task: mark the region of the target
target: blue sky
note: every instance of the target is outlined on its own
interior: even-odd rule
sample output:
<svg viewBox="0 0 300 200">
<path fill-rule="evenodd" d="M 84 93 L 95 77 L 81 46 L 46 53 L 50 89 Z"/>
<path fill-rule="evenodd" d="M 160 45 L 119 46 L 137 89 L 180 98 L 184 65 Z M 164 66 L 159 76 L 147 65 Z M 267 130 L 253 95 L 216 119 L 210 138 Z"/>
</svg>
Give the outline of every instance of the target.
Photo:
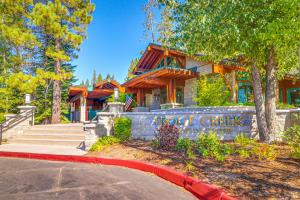
<svg viewBox="0 0 300 200">
<path fill-rule="evenodd" d="M 88 37 L 80 47 L 79 58 L 73 61 L 73 64 L 77 65 L 75 76 L 80 80 L 75 84 L 79 84 L 82 80 L 91 79 L 92 75 L 94 69 L 104 77 L 109 73 L 114 74 L 117 80 L 121 83 L 123 83 L 127 73 L 128 67 L 132 59 L 140 56 L 140 51 L 145 49 L 150 40 L 146 40 L 144 37 L 144 29 L 143 24 L 145 17 L 145 15 L 142 8 L 146 1 L 147 0 L 121 0 L 113 1 L 96 0 L 92 1 L 96 4 L 96 9 L 93 15 L 93 20 L 88 29 Z"/>
</svg>

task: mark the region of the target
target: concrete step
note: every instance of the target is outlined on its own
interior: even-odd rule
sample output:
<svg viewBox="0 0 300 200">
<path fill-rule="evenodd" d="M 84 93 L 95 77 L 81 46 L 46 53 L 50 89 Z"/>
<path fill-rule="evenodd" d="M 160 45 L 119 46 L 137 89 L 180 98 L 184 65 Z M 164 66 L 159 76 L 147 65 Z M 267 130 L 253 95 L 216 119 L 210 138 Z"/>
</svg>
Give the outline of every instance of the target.
<svg viewBox="0 0 300 200">
<path fill-rule="evenodd" d="M 82 145 L 83 143 L 83 141 L 81 140 L 62 140 L 54 139 L 23 139 L 16 138 L 9 140 L 8 143 L 13 144 L 25 144 L 42 145 L 59 146 L 67 146 L 78 147 Z"/>
<path fill-rule="evenodd" d="M 63 129 L 72 130 L 83 130 L 83 125 L 79 126 L 74 126 L 70 125 L 66 126 L 52 125 L 35 125 L 37 126 L 33 126 L 27 129 L 47 130 L 59 130 Z"/>
<path fill-rule="evenodd" d="M 67 140 L 81 140 L 83 141 L 85 137 L 83 134 L 42 134 L 38 133 L 40 134 L 23 134 L 15 138 L 18 139 L 43 139 L 45 140 L 50 139 Z"/>
<path fill-rule="evenodd" d="M 84 129 L 78 129 L 80 130 L 74 129 L 47 129 L 35 128 L 33 129 L 26 129 L 22 132 L 25 134 L 76 134 L 83 135 L 85 134 L 83 130 Z"/>
</svg>

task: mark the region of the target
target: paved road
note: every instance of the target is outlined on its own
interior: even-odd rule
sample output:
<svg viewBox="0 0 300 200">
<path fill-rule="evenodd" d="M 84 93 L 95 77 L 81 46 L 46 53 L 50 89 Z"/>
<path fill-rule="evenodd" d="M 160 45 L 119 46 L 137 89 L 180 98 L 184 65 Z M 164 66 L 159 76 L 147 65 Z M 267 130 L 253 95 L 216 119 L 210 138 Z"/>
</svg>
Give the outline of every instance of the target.
<svg viewBox="0 0 300 200">
<path fill-rule="evenodd" d="M 149 200 L 174 200 L 185 199 L 183 200 L 195 199 L 193 195 L 178 187 L 168 182 L 153 175 L 135 170 L 120 167 L 78 163 L 58 162 L 25 159 L 7 158 L 0 158 L 0 200 L 12 200 L 16 199 L 29 200 L 37 200 L 35 199 L 49 200 L 53 199 L 58 200 L 85 200 L 89 199 L 102 200 L 125 200 L 129 199 L 140 200 L 144 199 Z"/>
</svg>

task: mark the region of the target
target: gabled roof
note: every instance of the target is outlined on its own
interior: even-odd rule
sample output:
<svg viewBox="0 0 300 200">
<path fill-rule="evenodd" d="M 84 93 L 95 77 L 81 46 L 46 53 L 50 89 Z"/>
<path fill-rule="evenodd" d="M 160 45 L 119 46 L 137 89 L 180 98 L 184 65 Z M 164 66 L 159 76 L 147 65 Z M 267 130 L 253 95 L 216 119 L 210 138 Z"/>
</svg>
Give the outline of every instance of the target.
<svg viewBox="0 0 300 200">
<path fill-rule="evenodd" d="M 81 95 L 88 98 L 100 98 L 112 95 L 114 91 L 114 88 L 118 88 L 120 92 L 125 92 L 125 88 L 121 87 L 119 83 L 113 80 L 104 80 L 97 84 L 92 90 L 88 90 L 88 88 L 84 86 L 71 86 L 69 89 L 69 97 L 71 98 L 75 96 L 80 94 Z"/>
<path fill-rule="evenodd" d="M 138 63 L 135 71 L 133 72 L 136 74 L 138 74 L 145 71 L 152 70 L 159 62 L 164 56 L 172 55 L 178 57 L 185 58 L 186 56 L 186 54 L 181 51 L 171 48 L 165 48 L 162 46 L 158 44 L 156 44 L 150 43 L 147 47 L 143 54 Z M 182 61 L 179 61 L 179 63 L 182 66 L 185 64 L 180 62 Z"/>
<path fill-rule="evenodd" d="M 102 81 L 96 84 L 95 88 L 102 89 L 113 89 L 117 87 L 118 89 L 120 86 L 121 85 L 117 82 L 113 80 L 106 80 Z"/>
<path fill-rule="evenodd" d="M 77 95 L 80 94 L 84 96 L 87 96 L 88 92 L 88 91 L 87 87 L 83 86 L 73 86 L 69 87 L 69 96 L 72 97 Z"/>
</svg>

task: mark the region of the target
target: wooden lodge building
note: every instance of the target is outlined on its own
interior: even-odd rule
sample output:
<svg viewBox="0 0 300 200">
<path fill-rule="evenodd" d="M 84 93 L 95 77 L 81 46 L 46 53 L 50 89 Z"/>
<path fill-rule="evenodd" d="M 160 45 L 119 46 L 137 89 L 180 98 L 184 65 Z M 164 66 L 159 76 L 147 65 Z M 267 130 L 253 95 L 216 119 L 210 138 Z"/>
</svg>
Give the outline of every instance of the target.
<svg viewBox="0 0 300 200">
<path fill-rule="evenodd" d="M 200 55 L 189 56 L 182 52 L 175 49 L 166 49 L 159 45 L 155 44 L 149 44 L 133 72 L 136 76 L 121 85 L 115 81 L 106 81 L 98 83 L 95 87 L 90 89 L 83 87 L 75 86 L 70 88 L 71 117 L 72 121 L 85 121 L 94 117 L 96 112 L 100 111 L 104 108 L 106 100 L 114 92 L 114 88 L 118 88 L 120 92 L 132 93 L 137 104 L 136 111 L 146 111 L 164 108 L 173 108 L 187 106 L 191 106 L 196 104 L 193 100 L 195 93 L 193 86 L 195 80 L 201 75 L 207 75 L 218 74 L 222 76 L 227 86 L 232 91 L 232 96 L 231 100 L 236 103 L 242 103 L 253 102 L 253 92 L 250 80 L 249 74 L 243 67 L 226 64 L 207 63 L 199 61 Z M 278 95 L 281 102 L 300 106 L 300 79 L 291 75 L 279 81 L 279 90 Z"/>
<path fill-rule="evenodd" d="M 122 85 L 126 90 L 126 92 L 136 94 L 136 98 L 138 106 L 144 106 L 151 109 L 170 108 L 185 106 L 191 106 L 196 104 L 193 100 L 195 93 L 193 86 L 194 81 L 201 75 L 219 74 L 223 77 L 226 84 L 232 93 L 232 101 L 236 103 L 244 103 L 253 101 L 253 93 L 249 75 L 243 67 L 223 64 L 206 63 L 198 60 L 199 56 L 189 56 L 180 51 L 173 49 L 164 49 L 162 46 L 154 44 L 150 44 L 142 56 L 134 72 L 137 76 Z M 294 76 L 290 76 L 279 82 L 279 91 L 280 101 L 291 104 L 300 104 L 300 78 L 296 80 Z"/>
<path fill-rule="evenodd" d="M 91 120 L 96 116 L 96 113 L 101 111 L 105 108 L 106 104 L 106 100 L 114 93 L 114 89 L 117 88 L 120 92 L 124 92 L 124 88 L 121 87 L 119 83 L 113 80 L 105 80 L 95 85 L 94 87 L 88 88 L 84 86 L 71 86 L 69 89 L 69 100 L 71 112 L 70 113 L 70 120 L 73 122 Z"/>
</svg>

